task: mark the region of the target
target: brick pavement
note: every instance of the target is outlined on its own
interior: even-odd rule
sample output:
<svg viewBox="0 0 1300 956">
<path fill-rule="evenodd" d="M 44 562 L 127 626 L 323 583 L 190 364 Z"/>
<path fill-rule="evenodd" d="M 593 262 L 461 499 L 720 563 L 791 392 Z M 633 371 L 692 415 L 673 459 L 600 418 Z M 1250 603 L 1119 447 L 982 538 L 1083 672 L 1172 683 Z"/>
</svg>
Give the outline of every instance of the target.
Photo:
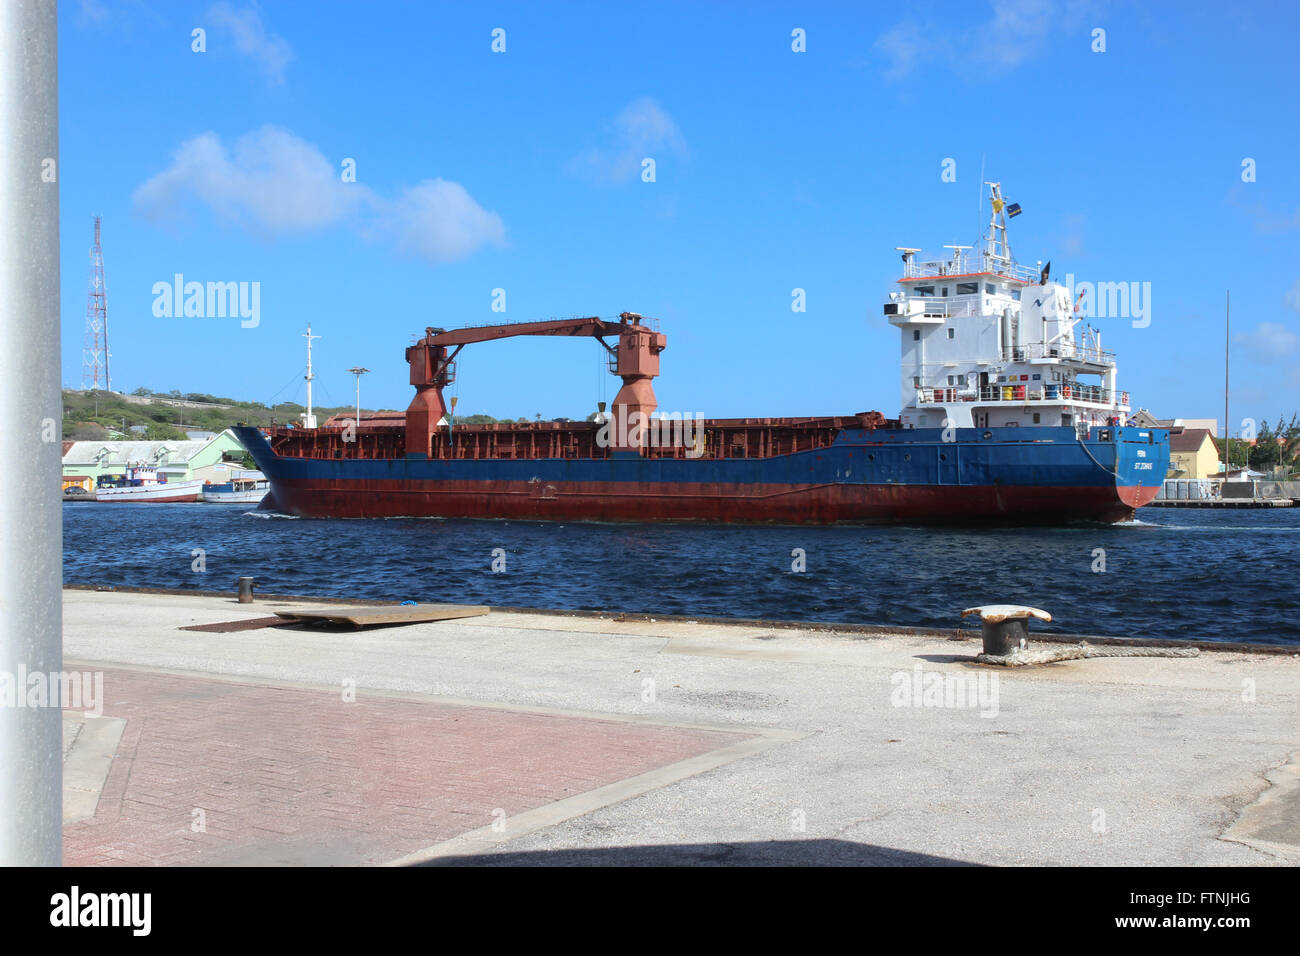
<svg viewBox="0 0 1300 956">
<path fill-rule="evenodd" d="M 64 827 L 64 857 L 66 865 L 374 864 L 392 860 L 493 822 L 497 809 L 509 816 L 743 740 L 748 735 L 378 696 L 359 689 L 354 703 L 344 702 L 340 691 L 288 688 L 127 669 L 104 670 L 104 713 L 128 721 L 93 819 Z"/>
</svg>

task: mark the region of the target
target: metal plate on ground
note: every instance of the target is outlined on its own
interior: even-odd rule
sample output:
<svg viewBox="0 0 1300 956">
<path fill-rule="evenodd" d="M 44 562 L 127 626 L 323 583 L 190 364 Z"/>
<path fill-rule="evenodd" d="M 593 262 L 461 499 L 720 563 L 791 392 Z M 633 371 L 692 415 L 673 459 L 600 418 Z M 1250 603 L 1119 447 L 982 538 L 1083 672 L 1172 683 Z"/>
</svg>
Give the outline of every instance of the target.
<svg viewBox="0 0 1300 956">
<path fill-rule="evenodd" d="M 257 618 L 208 624 L 184 626 L 179 629 L 190 631 L 224 633 L 257 629 L 274 626 L 282 626 L 289 622 L 277 617 L 262 617 Z"/>
<path fill-rule="evenodd" d="M 350 624 L 356 627 L 375 625 L 415 623 L 444 620 L 485 615 L 490 611 L 488 606 L 445 604 L 431 604 L 373 606 L 365 607 L 317 608 L 275 611 L 277 617 L 290 621 Z"/>
</svg>

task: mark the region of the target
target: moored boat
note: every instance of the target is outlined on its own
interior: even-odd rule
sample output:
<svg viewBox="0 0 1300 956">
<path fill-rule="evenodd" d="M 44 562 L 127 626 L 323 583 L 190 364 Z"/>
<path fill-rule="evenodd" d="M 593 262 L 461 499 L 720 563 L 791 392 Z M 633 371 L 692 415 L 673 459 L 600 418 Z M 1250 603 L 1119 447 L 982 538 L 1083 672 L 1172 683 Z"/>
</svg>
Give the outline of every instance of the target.
<svg viewBox="0 0 1300 956">
<path fill-rule="evenodd" d="M 229 504 L 259 504 L 271 488 L 269 480 L 259 472 L 247 472 L 234 477 L 228 482 L 203 484 L 201 501 L 208 503 Z"/>
<path fill-rule="evenodd" d="M 134 502 L 197 502 L 201 493 L 203 484 L 201 479 L 170 481 L 155 468 L 147 466 L 128 466 L 123 474 L 103 475 L 98 478 L 95 491 L 95 500 L 99 502 L 117 503 Z"/>
</svg>

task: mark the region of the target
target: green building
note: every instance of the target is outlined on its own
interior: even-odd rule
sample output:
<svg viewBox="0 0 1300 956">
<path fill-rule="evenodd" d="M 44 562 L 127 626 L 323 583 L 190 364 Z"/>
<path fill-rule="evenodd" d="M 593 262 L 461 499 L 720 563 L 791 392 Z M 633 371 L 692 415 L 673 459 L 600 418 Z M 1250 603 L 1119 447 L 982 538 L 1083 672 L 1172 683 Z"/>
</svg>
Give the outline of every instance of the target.
<svg viewBox="0 0 1300 956">
<path fill-rule="evenodd" d="M 246 450 L 228 429 L 207 440 L 155 441 L 136 441 L 86 440 L 65 442 L 62 463 L 62 488 L 79 487 L 88 492 L 93 491 L 100 475 L 121 474 L 128 465 L 143 465 L 157 468 L 169 481 L 197 479 L 213 482 L 223 482 L 230 479 L 232 469 L 239 469 Z"/>
</svg>

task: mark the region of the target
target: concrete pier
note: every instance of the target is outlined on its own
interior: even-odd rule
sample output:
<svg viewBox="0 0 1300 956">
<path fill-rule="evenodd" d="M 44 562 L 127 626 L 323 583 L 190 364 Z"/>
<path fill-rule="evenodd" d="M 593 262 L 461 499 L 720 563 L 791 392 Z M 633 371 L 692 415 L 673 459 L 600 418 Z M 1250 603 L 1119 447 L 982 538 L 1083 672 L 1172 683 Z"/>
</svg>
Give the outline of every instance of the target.
<svg viewBox="0 0 1300 956">
<path fill-rule="evenodd" d="M 1300 862 L 1300 721 L 1300 657 L 1209 649 L 1195 659 L 1099 659 L 1006 671 L 968 663 L 981 648 L 978 636 L 867 635 L 751 625 L 608 619 L 516 612 L 358 631 L 257 626 L 257 621 L 312 602 L 262 598 L 241 606 L 233 597 L 69 590 L 64 592 L 65 668 L 103 677 L 102 711 L 64 733 L 78 810 L 64 826 L 66 864 L 324 864 L 735 863 L 1274 865 Z"/>
</svg>

